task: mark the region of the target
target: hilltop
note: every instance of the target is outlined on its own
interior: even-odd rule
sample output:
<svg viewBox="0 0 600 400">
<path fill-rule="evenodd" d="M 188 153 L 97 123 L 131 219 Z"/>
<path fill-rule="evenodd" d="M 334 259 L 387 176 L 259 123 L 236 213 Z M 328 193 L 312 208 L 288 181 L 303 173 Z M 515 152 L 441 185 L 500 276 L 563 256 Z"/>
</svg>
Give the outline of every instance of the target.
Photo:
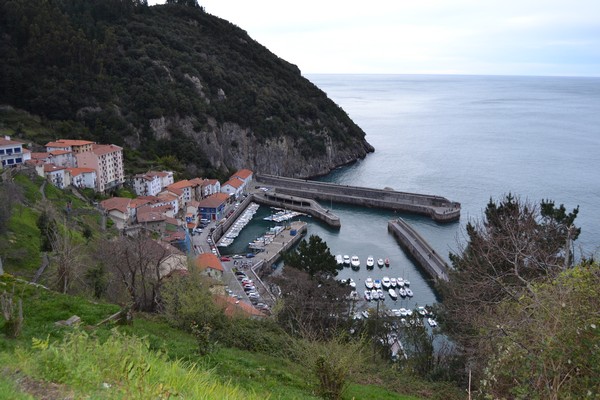
<svg viewBox="0 0 600 400">
<path fill-rule="evenodd" d="M 233 170 L 248 167 L 258 172 L 303 177 L 325 174 L 335 167 L 360 159 L 375 149 L 365 140 L 365 133 L 321 90 L 302 76 L 298 68 L 275 55 L 251 38 L 244 30 L 197 7 L 175 4 L 148 7 L 144 2 L 116 0 L 96 2 L 70 1 L 2 1 L 0 5 L 0 46 L 3 56 L 0 62 L 0 103 L 31 113 L 42 121 L 43 128 L 34 135 L 6 116 L 0 118 L 4 129 L 18 138 L 44 143 L 59 136 L 117 144 L 131 149 L 126 155 L 134 173 L 146 169 L 145 164 L 173 156 L 178 162 L 180 171 L 197 175 L 226 175 Z"/>
</svg>

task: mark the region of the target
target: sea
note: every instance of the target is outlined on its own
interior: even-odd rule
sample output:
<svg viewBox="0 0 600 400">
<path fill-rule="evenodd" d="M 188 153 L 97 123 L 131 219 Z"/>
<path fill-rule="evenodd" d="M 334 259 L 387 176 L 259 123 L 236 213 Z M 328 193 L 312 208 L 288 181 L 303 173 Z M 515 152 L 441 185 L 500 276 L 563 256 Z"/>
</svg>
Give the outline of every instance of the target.
<svg viewBox="0 0 600 400">
<path fill-rule="evenodd" d="M 465 243 L 465 226 L 468 221 L 480 221 L 489 199 L 500 200 L 509 193 L 536 204 L 545 198 L 570 209 L 580 206 L 576 223 L 583 231 L 574 245 L 577 257 L 594 255 L 600 258 L 600 78 L 572 77 L 467 76 L 447 75 L 349 75 L 329 74 L 306 76 L 344 110 L 366 133 L 366 140 L 375 147 L 375 152 L 352 164 L 338 168 L 319 180 L 344 184 L 443 196 L 462 205 L 461 221 L 447 224 L 436 223 L 427 217 L 333 203 L 322 204 L 341 217 L 341 229 L 335 230 L 317 221 L 303 217 L 308 223 L 308 235 L 319 235 L 328 245 L 333 254 L 359 255 L 362 267 L 356 272 L 346 268 L 340 272 L 339 279 L 353 278 L 362 296 L 365 278 L 401 277 L 410 280 L 414 298 L 392 301 L 388 295 L 383 305 L 388 308 L 407 308 L 434 303 L 439 300 L 430 280 L 401 248 L 387 229 L 387 220 L 403 217 L 447 260 L 450 253 L 457 253 Z M 222 249 L 224 254 L 245 252 L 247 243 L 265 232 L 273 224 L 263 219 L 273 211 L 262 206 L 252 222 L 230 248 Z M 369 256 L 391 259 L 390 267 L 366 269 L 365 260 Z M 373 303 L 364 303 L 362 307 L 374 307 Z"/>
</svg>

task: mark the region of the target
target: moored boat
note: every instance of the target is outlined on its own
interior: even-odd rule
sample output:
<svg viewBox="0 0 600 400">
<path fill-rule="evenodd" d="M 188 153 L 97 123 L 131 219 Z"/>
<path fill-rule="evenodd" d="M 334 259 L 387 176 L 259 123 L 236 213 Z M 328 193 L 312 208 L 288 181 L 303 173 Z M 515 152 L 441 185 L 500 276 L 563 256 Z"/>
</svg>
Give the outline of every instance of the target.
<svg viewBox="0 0 600 400">
<path fill-rule="evenodd" d="M 343 258 L 343 262 L 346 266 L 350 266 L 351 260 L 349 255 L 344 255 Z"/>
<path fill-rule="evenodd" d="M 397 282 L 396 278 L 392 277 L 391 279 L 390 277 L 390 287 L 392 288 L 396 288 L 397 284 Z"/>
<path fill-rule="evenodd" d="M 395 290 L 396 289 L 391 288 L 387 290 L 389 291 L 388 292 L 390 296 L 393 300 L 397 300 L 398 296 Z"/>
<path fill-rule="evenodd" d="M 372 289 L 373 287 L 373 282 L 372 278 L 368 277 L 365 281 L 365 285 L 367 289 Z"/>
<path fill-rule="evenodd" d="M 350 263 L 352 268 L 354 269 L 358 269 L 360 266 L 360 261 L 358 257 L 359 256 L 353 255 L 351 258 Z"/>
<path fill-rule="evenodd" d="M 409 297 L 413 297 L 413 293 L 411 289 L 409 288 L 405 288 L 406 294 Z"/>
<path fill-rule="evenodd" d="M 399 287 L 403 287 L 405 286 L 404 279 L 402 277 L 398 277 L 397 280 L 397 286 Z"/>
<path fill-rule="evenodd" d="M 384 260 L 382 258 L 378 258 L 377 263 L 377 264 L 380 268 L 384 266 Z"/>
<path fill-rule="evenodd" d="M 372 297 L 371 299 L 371 290 L 365 290 L 364 293 L 364 297 L 366 301 L 371 301 Z"/>
<path fill-rule="evenodd" d="M 389 258 L 386 258 L 384 262 L 385 266 L 388 267 L 390 266 L 390 262 Z"/>
<path fill-rule="evenodd" d="M 374 265 L 374 258 L 372 256 L 368 256 L 366 262 L 367 269 L 368 268 L 372 268 Z"/>
<path fill-rule="evenodd" d="M 406 298 L 406 290 L 402 287 L 400 287 L 397 291 L 400 296 L 404 298 L 405 296 Z"/>
<path fill-rule="evenodd" d="M 375 301 L 378 300 L 379 300 L 379 294 L 377 290 L 376 289 L 372 289 L 371 292 L 371 299 Z"/>
<path fill-rule="evenodd" d="M 432 318 L 428 318 L 427 320 L 429 325 L 432 327 L 436 327 L 438 325 L 436 321 Z"/>
<path fill-rule="evenodd" d="M 386 276 L 384 276 L 381 282 L 383 288 L 386 289 L 386 290 L 390 288 L 390 278 Z"/>
<path fill-rule="evenodd" d="M 377 289 L 377 291 L 379 296 L 379 300 L 381 301 L 385 300 L 385 295 L 382 289 Z"/>
<path fill-rule="evenodd" d="M 339 254 L 335 256 L 337 264 L 340 265 L 344 263 L 343 256 L 340 254 Z"/>
<path fill-rule="evenodd" d="M 375 289 L 380 289 L 382 287 L 381 284 L 381 280 L 377 279 L 376 278 L 373 282 L 373 285 Z"/>
</svg>

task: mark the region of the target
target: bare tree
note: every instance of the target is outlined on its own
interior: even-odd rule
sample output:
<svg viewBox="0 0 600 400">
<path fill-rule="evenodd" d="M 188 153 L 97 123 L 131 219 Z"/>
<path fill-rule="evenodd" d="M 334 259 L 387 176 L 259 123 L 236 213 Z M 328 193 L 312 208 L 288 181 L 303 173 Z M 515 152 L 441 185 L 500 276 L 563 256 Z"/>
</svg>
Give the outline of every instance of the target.
<svg viewBox="0 0 600 400">
<path fill-rule="evenodd" d="M 124 292 L 125 297 L 134 310 L 149 311 L 154 311 L 159 303 L 160 286 L 162 282 L 161 272 L 161 264 L 170 254 L 169 250 L 164 246 L 144 235 L 142 234 L 132 237 L 127 236 L 114 240 L 104 241 L 99 247 L 99 254 L 106 269 L 112 277 L 111 281 L 115 284 L 110 286 L 109 293 L 114 300 L 118 300 Z"/>
<path fill-rule="evenodd" d="M 70 230 L 66 229 L 62 232 L 56 227 L 50 231 L 50 241 L 52 249 L 50 256 L 50 271 L 52 286 L 62 293 L 71 293 L 76 285 L 84 286 L 83 273 L 84 267 L 82 246 L 76 244 L 71 236 Z"/>
</svg>

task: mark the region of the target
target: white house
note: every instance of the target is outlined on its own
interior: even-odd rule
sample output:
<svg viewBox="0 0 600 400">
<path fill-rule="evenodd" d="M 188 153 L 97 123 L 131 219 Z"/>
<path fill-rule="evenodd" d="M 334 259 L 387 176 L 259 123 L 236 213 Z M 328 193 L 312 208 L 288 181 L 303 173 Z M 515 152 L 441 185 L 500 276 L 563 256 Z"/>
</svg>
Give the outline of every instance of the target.
<svg viewBox="0 0 600 400">
<path fill-rule="evenodd" d="M 244 183 L 244 188 L 247 187 L 250 182 L 253 178 L 253 173 L 251 170 L 247 169 L 243 169 L 239 170 L 230 177 L 233 178 L 237 178 L 243 181 Z"/>
<path fill-rule="evenodd" d="M 97 178 L 96 171 L 90 168 L 67 168 L 67 170 L 70 175 L 70 181 L 73 186 L 80 188 L 88 188 L 95 189 L 97 182 L 96 183 Z"/>
<path fill-rule="evenodd" d="M 0 159 L 1 167 L 11 167 L 22 164 L 30 158 L 31 154 L 29 151 L 25 152 L 26 149 L 23 149 L 23 142 L 12 140 L 9 136 L 5 136 L 2 138 L 0 138 Z"/>
<path fill-rule="evenodd" d="M 50 164 L 44 164 L 44 174 L 45 176 L 51 184 L 61 189 L 65 188 L 71 184 L 70 175 L 65 167 L 61 167 Z"/>
<path fill-rule="evenodd" d="M 205 198 L 216 193 L 222 192 L 221 191 L 221 186 L 220 182 L 216 179 L 204 179 L 201 186 L 201 198 Z"/>
<path fill-rule="evenodd" d="M 226 193 L 233 197 L 238 198 L 242 194 L 244 187 L 244 181 L 235 177 L 230 179 L 221 186 L 221 192 Z"/>
<path fill-rule="evenodd" d="M 133 187 L 135 192 L 138 196 L 155 196 L 166 187 L 174 183 L 172 171 L 150 171 L 146 173 L 135 175 L 132 180 Z"/>
<path fill-rule="evenodd" d="M 96 191 L 103 192 L 108 189 L 119 186 L 124 182 L 124 168 L 122 151 L 121 147 L 114 145 L 105 145 L 91 144 L 92 151 L 84 151 L 76 154 L 77 163 L 78 167 L 95 169 L 97 173 L 97 180 Z"/>
</svg>

